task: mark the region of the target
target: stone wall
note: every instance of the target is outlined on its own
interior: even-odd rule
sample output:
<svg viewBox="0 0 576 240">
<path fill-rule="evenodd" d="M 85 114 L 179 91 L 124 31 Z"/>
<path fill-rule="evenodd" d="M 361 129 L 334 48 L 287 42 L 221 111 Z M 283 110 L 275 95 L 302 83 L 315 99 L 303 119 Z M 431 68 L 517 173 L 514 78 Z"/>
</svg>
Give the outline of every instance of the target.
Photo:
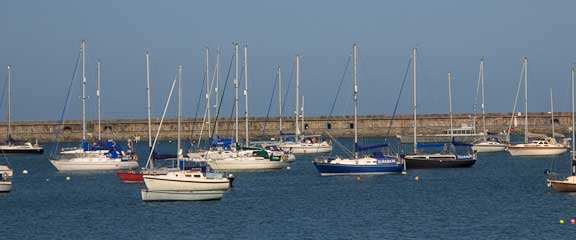
<svg viewBox="0 0 576 240">
<path fill-rule="evenodd" d="M 146 140 L 148 136 L 147 129 L 148 124 L 146 119 L 125 119 L 121 120 L 105 120 L 101 123 L 103 139 L 109 139 L 124 140 L 130 137 L 138 137 L 142 140 Z M 45 142 L 53 141 L 58 124 L 58 121 L 21 121 L 12 123 L 12 135 L 14 139 Z M 322 134 L 325 129 L 333 136 L 353 136 L 353 116 L 336 116 L 330 118 L 323 116 L 307 117 L 305 123 L 309 134 Z M 388 134 L 388 128 L 393 116 L 383 115 L 365 115 L 358 118 L 359 134 L 363 136 L 383 136 Z M 418 134 L 432 134 L 441 133 L 450 127 L 450 116 L 446 114 L 420 114 L 418 118 Z M 250 118 L 250 138 L 272 137 L 278 135 L 279 129 L 279 118 L 271 118 L 267 121 L 262 117 Z M 535 112 L 528 115 L 529 130 L 533 133 L 551 133 L 551 119 L 550 113 Z M 498 133 L 507 129 L 511 122 L 511 113 L 491 113 L 486 115 L 486 123 L 488 131 Z M 78 120 L 65 121 L 61 128 L 60 140 L 65 141 L 75 141 L 82 138 L 82 123 Z M 395 117 L 389 135 L 412 135 L 413 115 L 401 115 Z M 197 139 L 201 131 L 208 133 L 207 125 L 202 131 L 202 124 L 200 119 L 184 119 L 182 123 L 182 139 Z M 558 133 L 567 134 L 571 126 L 571 113 L 555 113 L 555 128 Z M 177 119 L 165 119 L 160 135 L 161 139 L 175 139 L 177 135 Z M 224 137 L 231 137 L 234 133 L 234 124 L 233 119 L 218 120 L 218 134 Z M 455 129 L 463 124 L 474 125 L 474 114 L 454 114 L 453 119 Z M 87 139 L 97 138 L 98 127 L 97 121 L 88 121 L 87 126 Z M 515 133 L 523 134 L 524 116 L 517 116 L 511 123 Z M 288 132 L 294 132 L 294 117 L 283 118 L 283 131 Z M 244 118 L 239 124 L 239 138 L 244 139 Z M 0 135 L 6 135 L 7 129 L 7 122 L 2 122 L 0 126 Z M 477 115 L 476 120 L 477 131 L 481 131 L 482 127 L 481 117 Z M 153 119 L 153 137 L 159 124 L 159 119 Z"/>
</svg>

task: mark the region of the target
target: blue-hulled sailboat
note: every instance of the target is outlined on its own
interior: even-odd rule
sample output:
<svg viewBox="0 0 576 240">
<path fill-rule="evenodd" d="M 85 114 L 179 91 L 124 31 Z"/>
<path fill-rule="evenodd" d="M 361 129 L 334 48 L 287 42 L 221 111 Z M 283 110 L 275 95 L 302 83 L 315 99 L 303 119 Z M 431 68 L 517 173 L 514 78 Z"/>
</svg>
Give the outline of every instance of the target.
<svg viewBox="0 0 576 240">
<path fill-rule="evenodd" d="M 354 75 L 354 158 L 348 158 L 335 157 L 325 158 L 318 158 L 314 161 L 314 165 L 320 174 L 322 176 L 345 175 L 374 175 L 396 173 L 401 173 L 405 171 L 404 164 L 399 157 L 391 156 L 386 156 L 381 153 L 376 153 L 369 156 L 359 156 L 359 153 L 366 150 L 385 147 L 388 144 L 381 144 L 364 147 L 358 145 L 357 102 L 358 97 L 357 70 L 357 44 L 353 44 Z"/>
</svg>

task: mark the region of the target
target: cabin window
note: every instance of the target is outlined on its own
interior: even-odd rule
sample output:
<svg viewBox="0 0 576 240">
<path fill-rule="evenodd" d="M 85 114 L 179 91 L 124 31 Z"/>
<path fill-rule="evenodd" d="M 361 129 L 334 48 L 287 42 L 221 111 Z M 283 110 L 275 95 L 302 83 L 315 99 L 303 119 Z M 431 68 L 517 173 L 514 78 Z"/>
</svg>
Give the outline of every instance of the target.
<svg viewBox="0 0 576 240">
<path fill-rule="evenodd" d="M 307 129 L 305 130 L 309 129 L 309 125 L 307 123 L 304 125 L 304 129 Z"/>
<path fill-rule="evenodd" d="M 331 129 L 332 127 L 331 123 L 327 123 L 327 129 Z"/>
<path fill-rule="evenodd" d="M 349 126 L 350 129 L 354 129 L 354 123 L 350 123 Z"/>
</svg>

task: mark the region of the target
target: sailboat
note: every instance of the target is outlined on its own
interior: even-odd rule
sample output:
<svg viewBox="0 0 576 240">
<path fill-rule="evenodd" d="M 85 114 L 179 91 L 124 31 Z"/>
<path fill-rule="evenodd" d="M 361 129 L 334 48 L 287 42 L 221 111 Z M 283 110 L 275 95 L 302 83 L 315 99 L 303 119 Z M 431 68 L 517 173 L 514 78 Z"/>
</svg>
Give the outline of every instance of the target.
<svg viewBox="0 0 576 240">
<path fill-rule="evenodd" d="M 296 81 L 295 114 L 295 130 L 294 134 L 290 134 L 281 132 L 281 135 L 290 136 L 294 136 L 285 140 L 279 145 L 282 150 L 288 151 L 294 154 L 311 154 L 328 153 L 332 151 L 332 146 L 329 142 L 322 140 L 322 136 L 318 135 L 307 135 L 303 134 L 305 129 L 300 130 L 299 122 L 300 114 L 301 109 L 299 109 L 300 92 L 300 55 L 296 55 Z"/>
<path fill-rule="evenodd" d="M 481 105 L 482 113 L 483 135 L 483 139 L 473 144 L 472 150 L 479 153 L 484 152 L 499 152 L 505 150 L 507 145 L 501 142 L 498 138 L 494 137 L 487 137 L 487 133 L 485 113 L 485 98 L 484 65 L 484 61 L 485 60 L 481 59 L 480 66 L 480 73 L 481 95 L 481 101 L 482 101 Z"/>
<path fill-rule="evenodd" d="M 235 107 L 235 115 L 236 117 L 235 128 L 236 148 L 225 151 L 211 152 L 214 156 L 210 156 L 210 152 L 206 154 L 206 161 L 212 169 L 219 170 L 229 170 L 233 171 L 238 170 L 267 170 L 282 169 L 290 164 L 281 156 L 275 156 L 270 152 L 265 149 L 243 149 L 239 146 L 238 127 L 238 71 L 238 50 L 239 46 L 236 42 L 234 45 L 235 51 L 234 55 L 235 61 Z M 248 107 L 248 93 L 247 56 L 248 50 L 246 46 L 244 48 L 244 76 L 245 116 L 245 139 L 244 146 L 250 146 L 249 128 Z"/>
<path fill-rule="evenodd" d="M 524 139 L 524 143 L 518 144 L 512 144 L 508 146 L 508 152 L 513 156 L 544 156 L 559 155 L 565 153 L 567 150 L 566 145 L 556 142 L 555 138 L 551 137 L 547 137 L 542 139 L 535 139 L 531 141 L 528 141 L 528 92 L 527 88 L 528 82 L 528 58 L 524 56 L 523 63 L 524 88 L 525 100 Z"/>
<path fill-rule="evenodd" d="M 144 181 L 146 185 L 146 189 L 141 189 L 141 196 L 144 201 L 165 201 L 188 200 L 213 200 L 222 198 L 225 191 L 230 188 L 230 183 L 229 179 L 224 177 L 220 174 L 205 172 L 199 169 L 184 170 L 184 158 L 182 154 L 181 143 L 181 123 L 182 101 L 182 90 L 181 86 L 182 78 L 182 65 L 178 65 L 178 109 L 177 124 L 178 128 L 177 149 L 177 156 L 178 164 L 181 168 L 175 171 L 170 171 L 165 174 L 159 175 L 144 175 Z M 154 144 L 150 156 L 153 152 Z"/>
<path fill-rule="evenodd" d="M 570 175 L 565 178 L 559 178 L 554 174 L 550 174 L 547 180 L 548 186 L 559 192 L 576 192 L 576 156 L 575 154 L 576 144 L 574 140 L 576 136 L 575 135 L 576 126 L 575 123 L 575 79 L 575 67 L 573 64 L 571 67 L 571 85 L 572 97 L 571 101 L 572 111 L 572 150 L 570 153 Z"/>
<path fill-rule="evenodd" d="M 354 84 L 354 154 L 353 158 L 343 158 L 339 157 L 333 158 L 326 158 L 322 157 L 318 158 L 314 161 L 314 165 L 320 174 L 322 176 L 345 175 L 372 175 L 396 173 L 400 173 L 405 170 L 404 165 L 398 157 L 385 156 L 382 154 L 376 154 L 376 156 L 360 156 L 359 152 L 364 149 L 367 150 L 369 149 L 382 147 L 382 144 L 368 147 L 362 147 L 358 145 L 358 125 L 357 116 L 358 94 L 357 65 L 357 54 L 358 44 L 353 44 L 354 76 L 353 80 Z"/>
<path fill-rule="evenodd" d="M 417 140 L 417 110 L 416 77 L 416 55 L 417 49 L 414 47 L 412 56 L 413 70 L 413 113 L 414 117 L 413 126 L 413 154 L 404 156 L 404 159 L 407 169 L 422 168 L 448 168 L 471 167 L 476 161 L 476 154 L 458 155 L 453 153 L 446 149 L 440 153 L 419 153 L 419 147 L 449 147 L 445 144 L 419 144 Z M 450 77 L 448 81 L 452 81 Z"/>
<path fill-rule="evenodd" d="M 138 167 L 138 163 L 134 157 L 130 154 L 126 154 L 118 144 L 111 142 L 107 149 L 106 154 L 88 154 L 89 145 L 86 138 L 86 62 L 86 41 L 82 39 L 81 43 L 82 65 L 82 126 L 83 130 L 82 137 L 83 150 L 75 154 L 62 154 L 60 158 L 56 158 L 49 160 L 58 171 L 97 171 L 114 170 L 133 169 Z"/>
<path fill-rule="evenodd" d="M 10 192 L 12 188 L 12 184 L 13 170 L 7 165 L 0 165 L 0 193 L 5 192 Z"/>
<path fill-rule="evenodd" d="M 7 137 L 6 141 L 0 145 L 0 154 L 43 154 L 44 150 L 43 147 L 39 146 L 37 142 L 33 144 L 29 142 L 25 142 L 15 141 L 12 137 L 11 131 L 12 129 L 11 125 L 12 109 L 12 66 L 9 64 L 7 68 L 8 72 L 8 83 L 7 81 L 8 89 L 8 97 L 7 95 L 8 103 L 8 116 Z"/>
</svg>

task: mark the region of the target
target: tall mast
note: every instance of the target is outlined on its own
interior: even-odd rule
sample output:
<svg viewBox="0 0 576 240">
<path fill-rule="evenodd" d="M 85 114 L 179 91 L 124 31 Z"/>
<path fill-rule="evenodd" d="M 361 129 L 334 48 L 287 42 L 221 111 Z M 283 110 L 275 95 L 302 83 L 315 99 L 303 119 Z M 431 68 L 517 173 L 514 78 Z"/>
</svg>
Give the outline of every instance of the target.
<svg viewBox="0 0 576 240">
<path fill-rule="evenodd" d="M 101 141 L 101 98 L 100 94 L 101 90 L 101 63 L 99 60 L 97 63 L 97 91 L 96 93 L 97 97 L 98 117 L 98 140 Z"/>
<path fill-rule="evenodd" d="M 525 130 L 524 139 L 525 143 L 528 143 L 528 81 L 527 83 L 528 79 L 528 58 L 526 57 L 524 57 L 524 74 L 525 100 L 524 98 L 525 102 Z"/>
<path fill-rule="evenodd" d="M 281 133 L 283 129 L 282 122 L 282 81 L 281 68 L 282 67 L 278 66 L 277 75 L 278 73 L 278 98 L 279 116 L 279 127 Z M 282 135 L 280 135 L 280 139 L 282 140 Z"/>
<path fill-rule="evenodd" d="M 574 81 L 575 73 L 575 67 L 573 64 L 571 67 L 571 89 L 572 97 L 571 101 L 572 111 L 572 136 L 571 163 L 571 175 L 576 175 L 576 162 L 574 158 L 574 155 L 576 147 L 575 138 L 576 140 L 575 131 L 575 104 L 574 102 L 575 98 L 574 94 L 575 88 L 575 79 Z"/>
<path fill-rule="evenodd" d="M 218 110 L 219 102 L 219 92 L 220 72 L 220 61 L 221 49 L 219 48 L 217 48 L 216 65 L 216 81 L 214 90 L 215 92 L 215 104 L 214 106 L 215 110 Z M 218 131 L 218 124 L 217 119 L 214 124 L 215 124 L 214 131 L 216 135 Z"/>
<path fill-rule="evenodd" d="M 450 135 L 451 139 L 453 136 L 453 118 L 452 101 L 452 85 L 451 87 L 452 81 L 452 76 L 451 72 L 448 72 L 448 87 L 449 105 L 450 123 Z"/>
<path fill-rule="evenodd" d="M 206 97 L 207 118 L 208 132 L 208 136 L 211 136 L 211 110 L 210 112 L 211 107 L 210 103 L 212 90 L 211 87 L 211 83 L 209 75 L 210 75 L 209 66 L 209 49 L 207 46 L 205 49 L 206 62 L 205 67 L 205 79 L 207 88 Z"/>
<path fill-rule="evenodd" d="M 235 69 L 235 77 L 234 81 L 235 93 L 235 104 L 234 102 L 235 110 L 235 141 L 237 145 L 239 141 L 238 124 L 238 89 L 239 85 L 238 74 L 239 69 L 237 68 L 239 67 L 238 62 L 238 43 L 234 43 L 234 49 Z"/>
<path fill-rule="evenodd" d="M 550 97 L 551 111 L 551 115 L 552 131 L 552 138 L 555 138 L 555 130 L 554 113 L 554 109 L 553 92 L 551 87 L 550 89 Z"/>
<path fill-rule="evenodd" d="M 178 64 L 178 104 L 177 125 L 177 132 L 178 130 L 177 137 L 177 156 L 178 160 L 182 160 L 181 151 L 181 124 L 182 104 L 182 73 L 183 67 L 181 63 L 179 66 Z"/>
<path fill-rule="evenodd" d="M 82 61 L 82 139 L 84 143 L 86 140 L 86 99 L 87 101 L 86 94 L 86 65 L 85 60 L 86 62 L 86 41 L 82 39 L 81 43 Z"/>
<path fill-rule="evenodd" d="M 357 71 L 357 50 L 358 46 L 355 42 L 353 45 L 353 68 L 354 74 L 353 78 L 354 84 L 354 133 L 354 156 L 357 160 L 358 154 L 357 150 L 358 146 L 358 138 L 357 117 L 357 110 L 358 92 Z"/>
<path fill-rule="evenodd" d="M 150 88 L 150 55 L 149 50 L 146 50 L 146 86 L 147 102 L 147 106 L 148 126 L 148 146 L 150 150 L 152 147 L 152 139 L 151 118 L 151 109 Z"/>
<path fill-rule="evenodd" d="M 12 66 L 10 65 L 9 64 L 7 68 L 8 70 L 8 141 L 12 142 L 11 141 L 11 116 L 12 98 L 12 89 L 11 91 L 12 85 Z"/>
<path fill-rule="evenodd" d="M 416 55 L 417 49 L 413 48 L 412 60 L 413 66 L 413 120 L 413 149 L 414 153 L 417 153 L 418 149 L 417 148 L 417 99 L 416 92 L 417 94 L 416 75 Z"/>
<path fill-rule="evenodd" d="M 483 131 L 484 138 L 486 138 L 487 132 L 486 124 L 485 111 L 485 91 L 484 72 L 484 61 L 482 57 L 480 65 L 480 71 L 481 91 L 481 95 L 482 93 L 481 99 L 482 103 L 481 104 L 482 113 Z"/>
<path fill-rule="evenodd" d="M 247 53 L 248 55 L 247 45 L 245 45 L 244 48 L 244 86 L 245 106 L 245 143 L 247 147 L 249 144 L 249 124 L 248 103 L 248 58 Z"/>
<path fill-rule="evenodd" d="M 299 53 L 296 57 L 296 92 L 295 101 L 296 99 L 295 108 L 295 132 L 296 136 L 300 136 L 299 121 L 299 97 L 300 85 L 300 56 Z"/>
</svg>

